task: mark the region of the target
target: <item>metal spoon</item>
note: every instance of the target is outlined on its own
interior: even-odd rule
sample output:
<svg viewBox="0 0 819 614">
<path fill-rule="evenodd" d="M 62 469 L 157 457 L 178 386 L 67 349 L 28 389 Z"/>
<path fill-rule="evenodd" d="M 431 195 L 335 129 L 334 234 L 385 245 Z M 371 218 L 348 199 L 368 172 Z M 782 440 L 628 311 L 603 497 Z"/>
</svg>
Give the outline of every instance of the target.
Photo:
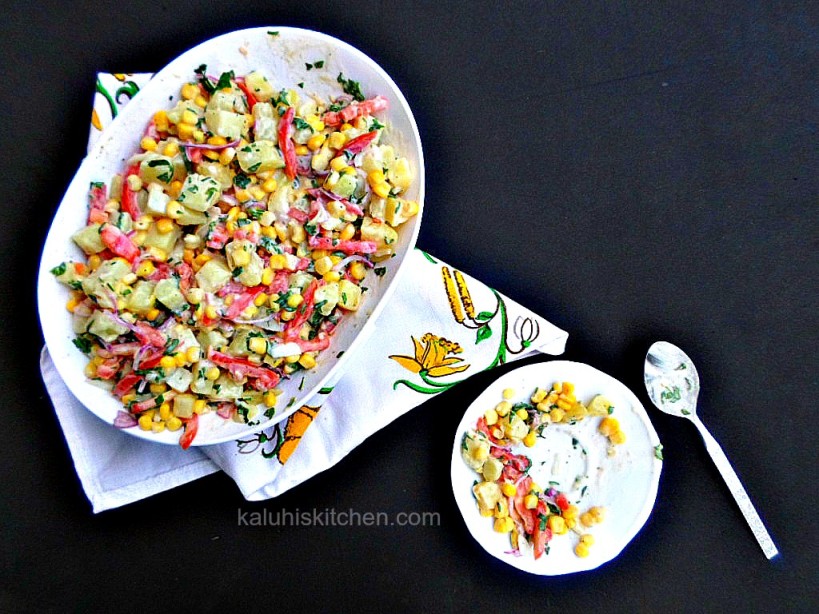
<svg viewBox="0 0 819 614">
<path fill-rule="evenodd" d="M 660 341 L 652 345 L 647 354 L 644 369 L 644 379 L 647 391 L 654 405 L 662 411 L 671 415 L 686 418 L 694 423 L 704 440 L 707 449 L 767 558 L 770 559 L 777 555 L 778 551 L 739 479 L 719 444 L 708 431 L 696 414 L 696 403 L 700 387 L 699 377 L 691 359 L 680 349 L 671 343 Z"/>
</svg>

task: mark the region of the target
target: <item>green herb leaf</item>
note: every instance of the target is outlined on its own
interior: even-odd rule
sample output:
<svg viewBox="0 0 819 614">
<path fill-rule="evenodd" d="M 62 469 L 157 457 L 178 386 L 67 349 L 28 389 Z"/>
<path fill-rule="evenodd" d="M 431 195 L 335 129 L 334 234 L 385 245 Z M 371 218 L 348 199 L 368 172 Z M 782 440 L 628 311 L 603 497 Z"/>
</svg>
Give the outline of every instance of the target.
<svg viewBox="0 0 819 614">
<path fill-rule="evenodd" d="M 233 181 L 234 185 L 244 190 L 251 182 L 250 178 L 246 175 L 242 173 L 238 173 L 234 176 Z"/>
<path fill-rule="evenodd" d="M 664 445 L 660 444 L 654 447 L 654 455 L 657 459 L 662 461 L 664 460 L 663 451 L 663 446 Z"/>
<path fill-rule="evenodd" d="M 382 277 L 384 276 L 386 272 L 386 268 L 384 267 L 376 267 L 375 269 L 374 267 L 374 272 L 378 277 Z"/>
<path fill-rule="evenodd" d="M 58 277 L 64 275 L 67 269 L 67 265 L 65 262 L 51 269 L 50 272 L 54 275 Z"/>
<path fill-rule="evenodd" d="M 364 101 L 365 97 L 362 92 L 360 83 L 351 79 L 345 79 L 342 72 L 340 72 L 337 78 L 338 83 L 340 83 L 344 92 L 351 96 L 358 101 Z"/>
<path fill-rule="evenodd" d="M 89 354 L 92 348 L 92 344 L 87 338 L 79 336 L 72 340 L 72 342 L 79 350 L 85 354 Z"/>
</svg>

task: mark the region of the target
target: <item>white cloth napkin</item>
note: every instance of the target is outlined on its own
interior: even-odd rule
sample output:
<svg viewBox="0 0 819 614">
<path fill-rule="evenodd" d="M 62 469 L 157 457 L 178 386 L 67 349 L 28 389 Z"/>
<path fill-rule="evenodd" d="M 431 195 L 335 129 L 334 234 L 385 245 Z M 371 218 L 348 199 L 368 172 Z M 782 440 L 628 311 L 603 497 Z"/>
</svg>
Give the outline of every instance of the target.
<svg viewBox="0 0 819 614">
<path fill-rule="evenodd" d="M 45 347 L 41 357 L 41 371 L 83 487 L 95 512 L 114 508 L 180 485 L 221 469 L 233 478 L 246 500 L 270 499 L 334 465 L 366 438 L 433 395 L 443 392 L 471 375 L 540 351 L 556 355 L 563 352 L 568 335 L 537 315 L 471 277 L 417 249 L 412 252 L 397 289 L 376 322 L 372 335 L 350 358 L 336 385 L 326 387 L 287 420 L 276 426 L 233 442 L 184 450 L 139 439 L 105 424 L 81 405 L 62 382 Z M 99 75 L 92 123 L 92 139 L 138 90 L 151 75 Z"/>
</svg>

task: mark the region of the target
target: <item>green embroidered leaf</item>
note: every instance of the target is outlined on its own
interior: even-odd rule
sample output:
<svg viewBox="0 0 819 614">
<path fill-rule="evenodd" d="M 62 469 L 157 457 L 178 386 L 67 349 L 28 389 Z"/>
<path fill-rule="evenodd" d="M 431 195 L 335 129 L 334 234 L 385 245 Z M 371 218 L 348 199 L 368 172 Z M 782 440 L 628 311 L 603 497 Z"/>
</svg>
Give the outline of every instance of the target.
<svg viewBox="0 0 819 614">
<path fill-rule="evenodd" d="M 491 329 L 488 325 L 484 324 L 484 325 L 480 327 L 477 331 L 476 338 L 476 345 L 485 340 L 491 337 L 492 333 Z"/>
</svg>

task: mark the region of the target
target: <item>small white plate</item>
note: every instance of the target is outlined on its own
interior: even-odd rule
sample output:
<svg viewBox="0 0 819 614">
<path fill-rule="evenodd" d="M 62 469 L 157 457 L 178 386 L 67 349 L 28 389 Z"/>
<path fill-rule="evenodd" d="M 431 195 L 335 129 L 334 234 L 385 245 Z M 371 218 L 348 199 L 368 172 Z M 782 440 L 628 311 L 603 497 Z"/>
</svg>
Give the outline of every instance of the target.
<svg viewBox="0 0 819 614">
<path fill-rule="evenodd" d="M 424 163 L 419 133 L 408 103 L 393 80 L 372 59 L 346 43 L 322 33 L 290 27 L 270 27 L 238 30 L 209 40 L 183 53 L 154 75 L 101 136 L 76 173 L 57 210 L 42 253 L 38 282 L 38 299 L 40 320 L 48 350 L 60 375 L 75 397 L 97 416 L 111 425 L 122 406 L 109 392 L 91 384 L 83 375 L 87 358 L 73 346 L 72 316 L 64 308 L 70 291 L 55 280 L 49 270 L 64 261 L 83 259 L 82 252 L 71 242 L 71 235 L 85 225 L 87 214 L 87 192 L 90 181 L 110 182 L 114 174 L 123 172 L 126 160 L 135 152 L 146 125 L 157 109 L 173 107 L 183 84 L 194 79 L 194 70 L 203 63 L 213 75 L 233 69 L 238 76 L 259 68 L 277 88 L 295 88 L 303 82 L 305 95 L 315 93 L 325 98 L 332 93 L 339 95 L 338 73 L 359 81 L 367 96 L 384 95 L 391 105 L 383 115 L 388 126 L 382 138 L 408 159 L 416 175 L 406 197 L 419 203 L 420 213 L 403 225 L 395 249 L 397 256 L 388 262 L 384 277 L 367 276 L 368 290 L 363 308 L 344 317 L 333 336 L 330 347 L 319 355 L 316 368 L 282 382 L 283 393 L 275 416 L 251 426 L 219 418 L 215 413 L 204 415 L 192 445 L 208 445 L 237 439 L 285 419 L 343 370 L 349 355 L 366 339 L 378 314 L 394 290 L 398 276 L 415 244 L 420 227 L 424 196 Z M 181 433 L 154 433 L 131 427 L 124 432 L 155 442 L 177 445 Z M 320 70 L 311 66 L 319 59 L 325 62 Z"/>
<path fill-rule="evenodd" d="M 643 406 L 634 394 L 619 381 L 586 364 L 566 361 L 552 361 L 522 367 L 508 373 L 489 386 L 468 408 L 458 427 L 452 451 L 451 476 L 455 499 L 470 533 L 488 553 L 509 565 L 533 574 L 554 576 L 593 569 L 615 558 L 644 525 L 655 503 L 662 464 L 654 452 L 660 443 Z M 480 516 L 472 491 L 473 482 L 482 478 L 465 463 L 461 455 L 462 437 L 467 430 L 474 429 L 478 419 L 502 400 L 502 390 L 510 388 L 516 391 L 512 403 L 527 401 L 536 387 L 548 388 L 556 381 L 569 381 L 576 385 L 575 394 L 580 402 L 588 403 L 597 393 L 606 396 L 614 406 L 613 413 L 626 437 L 625 443 L 615 447 L 616 455 L 608 457 L 608 439 L 597 431 L 601 417 L 589 417 L 574 425 L 550 424 L 534 447 L 515 446 L 512 451 L 529 457 L 533 462 L 529 474 L 544 490 L 550 486 L 566 494 L 570 502 L 577 504 L 581 513 L 594 506 L 604 506 L 605 520 L 585 531 L 595 536 L 589 556 L 580 559 L 573 552 L 579 538 L 573 531 L 551 538 L 548 552 L 536 561 L 530 549 L 519 556 L 512 555 L 509 535 L 494 532 L 493 519 Z"/>
</svg>

